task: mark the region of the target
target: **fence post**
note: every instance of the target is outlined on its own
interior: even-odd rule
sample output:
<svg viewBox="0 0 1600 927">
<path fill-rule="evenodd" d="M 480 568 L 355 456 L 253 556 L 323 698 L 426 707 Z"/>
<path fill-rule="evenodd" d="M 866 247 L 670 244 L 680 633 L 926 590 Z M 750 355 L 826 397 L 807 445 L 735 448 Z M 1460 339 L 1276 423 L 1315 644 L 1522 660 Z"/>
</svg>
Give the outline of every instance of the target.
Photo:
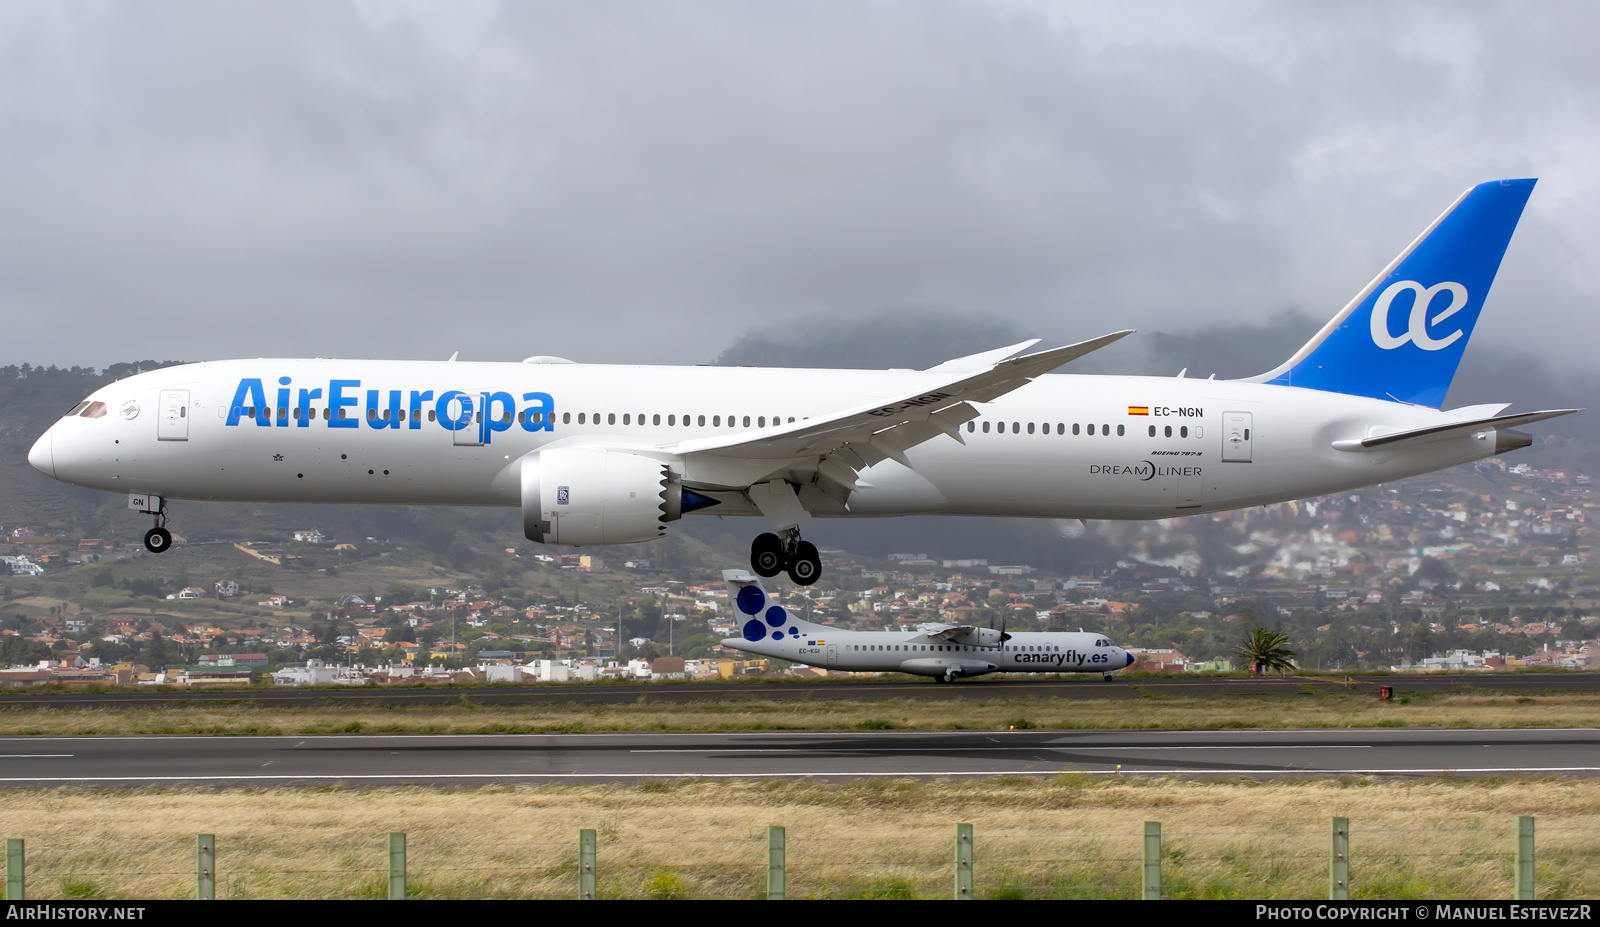
<svg viewBox="0 0 1600 927">
<path fill-rule="evenodd" d="M 955 869 L 954 898 L 958 900 L 973 900 L 973 829 L 970 823 L 957 823 L 955 831 L 954 847 L 955 857 Z"/>
<path fill-rule="evenodd" d="M 5 884 L 5 898 L 9 901 L 25 901 L 24 880 L 24 839 L 6 839 Z"/>
<path fill-rule="evenodd" d="M 1347 818 L 1333 817 L 1330 834 L 1329 891 L 1328 900 L 1348 900 L 1349 896 L 1348 872 L 1349 854 L 1349 823 Z"/>
<path fill-rule="evenodd" d="M 402 832 L 393 832 L 388 835 L 388 900 L 406 900 L 406 835 Z"/>
<path fill-rule="evenodd" d="M 1533 900 L 1535 896 L 1534 871 L 1534 816 L 1518 816 L 1516 820 L 1516 835 L 1514 900 Z"/>
<path fill-rule="evenodd" d="M 768 826 L 768 859 L 766 900 L 785 900 L 786 878 L 785 868 L 786 864 L 786 839 L 785 828 L 781 826 Z"/>
<path fill-rule="evenodd" d="M 213 835 L 202 834 L 197 837 L 197 891 L 199 900 L 215 900 L 215 847 Z"/>
<path fill-rule="evenodd" d="M 1143 845 L 1142 900 L 1161 900 L 1161 824 L 1157 822 L 1144 822 Z"/>
<path fill-rule="evenodd" d="M 593 900 L 597 897 L 596 874 L 596 830 L 584 829 L 580 831 L 580 900 Z"/>
</svg>

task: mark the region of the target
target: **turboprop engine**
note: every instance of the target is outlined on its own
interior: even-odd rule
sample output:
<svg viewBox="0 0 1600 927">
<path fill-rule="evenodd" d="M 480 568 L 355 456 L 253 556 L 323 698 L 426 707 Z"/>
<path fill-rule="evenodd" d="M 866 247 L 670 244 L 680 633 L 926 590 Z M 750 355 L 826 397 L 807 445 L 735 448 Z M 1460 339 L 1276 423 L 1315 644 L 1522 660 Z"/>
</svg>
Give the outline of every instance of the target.
<svg viewBox="0 0 1600 927">
<path fill-rule="evenodd" d="M 684 490 L 663 461 L 625 452 L 580 447 L 542 450 L 528 454 L 521 466 L 521 502 L 525 535 L 535 542 L 573 546 L 633 543 L 653 540 L 665 534 L 666 524 L 682 516 L 687 494 L 689 510 L 716 504 L 715 500 Z"/>
<path fill-rule="evenodd" d="M 966 627 L 955 629 L 955 633 L 946 636 L 951 642 L 960 644 L 979 647 L 997 647 L 1012 637 L 1002 629 L 998 630 L 990 628 Z"/>
</svg>

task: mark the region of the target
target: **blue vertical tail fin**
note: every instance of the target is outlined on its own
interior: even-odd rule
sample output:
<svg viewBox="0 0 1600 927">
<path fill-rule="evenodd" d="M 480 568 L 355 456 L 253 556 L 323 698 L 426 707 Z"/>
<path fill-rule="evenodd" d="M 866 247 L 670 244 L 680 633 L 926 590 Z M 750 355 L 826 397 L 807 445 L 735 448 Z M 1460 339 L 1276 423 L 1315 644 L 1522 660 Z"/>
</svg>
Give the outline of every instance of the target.
<svg viewBox="0 0 1600 927">
<path fill-rule="evenodd" d="M 1482 183 L 1468 190 L 1286 363 L 1249 381 L 1322 390 L 1440 408 L 1449 389 L 1488 292 L 1536 179 L 1516 179 Z"/>
<path fill-rule="evenodd" d="M 798 638 L 814 626 L 790 614 L 770 597 L 757 576 L 744 570 L 729 570 L 722 573 L 727 586 L 729 599 L 735 618 L 739 623 L 739 633 L 746 641 L 758 641 L 767 638 L 782 640 L 785 636 Z"/>
</svg>

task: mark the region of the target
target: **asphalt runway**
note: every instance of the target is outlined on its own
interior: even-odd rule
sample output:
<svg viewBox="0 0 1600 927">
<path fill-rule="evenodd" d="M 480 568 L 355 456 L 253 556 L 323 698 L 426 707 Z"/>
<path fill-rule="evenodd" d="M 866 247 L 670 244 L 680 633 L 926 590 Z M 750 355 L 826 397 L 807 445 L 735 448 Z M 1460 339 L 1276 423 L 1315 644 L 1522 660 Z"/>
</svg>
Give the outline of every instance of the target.
<svg viewBox="0 0 1600 927">
<path fill-rule="evenodd" d="M 813 700 L 846 699 L 873 701 L 908 699 L 935 701 L 1006 698 L 1119 699 L 1158 695 L 1170 697 L 1289 696 L 1344 692 L 1377 696 L 1379 686 L 1393 686 L 1397 695 L 1485 692 L 1528 695 L 1600 692 L 1600 672 L 1369 676 L 1341 677 L 1148 677 L 1104 681 L 1097 677 L 1027 678 L 977 678 L 945 686 L 930 679 L 900 678 L 840 678 L 809 682 L 768 681 L 745 682 L 384 688 L 311 689 L 298 687 L 188 691 L 31 693 L 14 691 L 0 694 L 0 709 L 54 708 L 177 707 L 199 703 L 246 703 L 267 707 L 304 708 L 357 705 L 390 707 L 459 704 L 464 700 L 478 706 L 717 702 L 741 699 L 768 700 Z"/>
<path fill-rule="evenodd" d="M 1589 777 L 1600 773 L 1600 729 L 1426 730 L 1163 732 L 1050 731 L 927 733 L 900 732 L 822 733 L 477 735 L 229 737 L 0 737 L 0 785 L 9 788 L 72 785 L 135 787 L 149 785 L 431 785 L 551 782 L 630 782 L 666 778 L 809 778 L 834 781 L 874 777 L 943 778 L 1056 774 L 1276 777 L 1321 777 L 1347 774 L 1392 777 L 1546 775 Z"/>
</svg>

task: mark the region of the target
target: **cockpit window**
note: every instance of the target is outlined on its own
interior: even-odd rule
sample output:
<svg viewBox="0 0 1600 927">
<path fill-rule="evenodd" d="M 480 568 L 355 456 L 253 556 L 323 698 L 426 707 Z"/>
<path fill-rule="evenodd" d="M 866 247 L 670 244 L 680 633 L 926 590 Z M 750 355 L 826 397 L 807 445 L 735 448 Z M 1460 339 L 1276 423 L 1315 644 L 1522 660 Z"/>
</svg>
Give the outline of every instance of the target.
<svg viewBox="0 0 1600 927">
<path fill-rule="evenodd" d="M 90 404 L 89 400 L 83 400 L 72 408 L 64 417 L 72 417 L 76 416 L 80 413 Z"/>
<path fill-rule="evenodd" d="M 96 401 L 87 403 L 87 405 L 80 414 L 80 417 L 91 418 L 99 418 L 106 416 L 106 406 L 104 402 Z"/>
</svg>

